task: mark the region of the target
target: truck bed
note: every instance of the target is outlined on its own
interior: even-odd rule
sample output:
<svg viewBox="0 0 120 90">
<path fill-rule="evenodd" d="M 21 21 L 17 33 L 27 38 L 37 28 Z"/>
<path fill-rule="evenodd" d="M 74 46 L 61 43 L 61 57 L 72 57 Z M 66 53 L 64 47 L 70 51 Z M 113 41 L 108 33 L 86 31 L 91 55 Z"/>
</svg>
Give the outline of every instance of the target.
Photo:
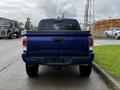
<svg viewBox="0 0 120 90">
<path fill-rule="evenodd" d="M 27 37 L 28 42 L 27 51 L 28 58 L 29 56 L 33 57 L 48 56 L 88 56 L 89 52 L 88 39 L 89 36 L 91 36 L 90 32 L 88 31 L 72 30 L 74 31 L 70 30 L 60 30 L 54 31 L 56 30 L 50 30 L 46 31 L 40 30 L 42 31 L 28 31 L 26 35 Z"/>
</svg>

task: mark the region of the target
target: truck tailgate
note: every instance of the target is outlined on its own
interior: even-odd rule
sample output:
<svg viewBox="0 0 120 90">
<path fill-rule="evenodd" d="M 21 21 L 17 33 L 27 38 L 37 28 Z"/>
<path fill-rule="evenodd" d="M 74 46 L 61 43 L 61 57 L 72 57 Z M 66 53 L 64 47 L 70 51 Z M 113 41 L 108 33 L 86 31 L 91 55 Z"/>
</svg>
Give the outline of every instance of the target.
<svg viewBox="0 0 120 90">
<path fill-rule="evenodd" d="M 27 36 L 28 43 L 27 48 L 27 55 L 38 57 L 43 56 L 87 56 L 89 51 L 88 40 L 89 35 L 90 37 L 90 33 L 88 32 L 71 32 L 67 31 L 63 32 L 41 32 L 35 31 L 37 32 L 28 32 L 26 36 Z"/>
</svg>

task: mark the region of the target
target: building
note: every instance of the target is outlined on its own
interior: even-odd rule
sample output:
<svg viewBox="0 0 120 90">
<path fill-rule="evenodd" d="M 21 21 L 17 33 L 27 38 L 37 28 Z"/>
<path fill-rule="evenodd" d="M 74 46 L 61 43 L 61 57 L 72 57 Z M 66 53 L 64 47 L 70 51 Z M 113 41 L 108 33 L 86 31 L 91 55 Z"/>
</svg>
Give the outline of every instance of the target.
<svg viewBox="0 0 120 90">
<path fill-rule="evenodd" d="M 11 25 L 9 24 L 14 22 L 16 21 L 12 20 L 6 18 L 0 17 L 0 26 L 7 25 Z"/>
<path fill-rule="evenodd" d="M 105 20 L 96 21 L 93 27 L 92 34 L 93 32 L 93 35 L 101 37 L 105 36 L 104 35 L 104 31 L 109 30 L 113 28 L 120 28 L 120 19 L 111 19 L 107 20 L 103 19 Z"/>
</svg>

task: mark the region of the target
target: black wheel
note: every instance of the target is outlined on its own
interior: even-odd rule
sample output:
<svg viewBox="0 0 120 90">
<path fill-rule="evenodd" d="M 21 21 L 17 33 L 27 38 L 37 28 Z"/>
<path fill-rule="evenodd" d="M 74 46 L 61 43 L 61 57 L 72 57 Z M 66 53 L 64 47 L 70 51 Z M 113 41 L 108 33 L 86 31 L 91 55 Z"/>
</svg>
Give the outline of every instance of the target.
<svg viewBox="0 0 120 90">
<path fill-rule="evenodd" d="M 15 34 L 11 34 L 9 37 L 9 39 L 14 39 L 15 38 L 14 35 Z"/>
<path fill-rule="evenodd" d="M 20 34 L 16 34 L 16 38 L 20 38 L 21 37 Z"/>
<path fill-rule="evenodd" d="M 109 36 L 106 32 L 105 34 L 105 37 L 108 38 L 109 38 Z"/>
<path fill-rule="evenodd" d="M 34 77 L 38 75 L 38 71 L 39 65 L 26 65 L 26 72 L 29 77 Z"/>
<path fill-rule="evenodd" d="M 79 65 L 80 75 L 80 76 L 85 77 L 89 77 L 91 73 L 92 69 L 92 64 L 88 64 L 90 65 Z"/>
<path fill-rule="evenodd" d="M 111 36 L 107 35 L 106 37 L 109 38 Z"/>
<path fill-rule="evenodd" d="M 118 40 L 120 40 L 120 37 L 118 37 Z"/>
</svg>

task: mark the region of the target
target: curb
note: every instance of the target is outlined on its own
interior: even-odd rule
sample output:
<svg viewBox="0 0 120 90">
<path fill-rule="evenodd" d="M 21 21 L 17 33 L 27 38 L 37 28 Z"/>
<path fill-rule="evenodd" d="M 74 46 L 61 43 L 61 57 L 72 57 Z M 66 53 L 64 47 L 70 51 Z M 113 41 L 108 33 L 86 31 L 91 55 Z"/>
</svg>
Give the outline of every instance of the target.
<svg viewBox="0 0 120 90">
<path fill-rule="evenodd" d="M 98 65 L 95 63 L 93 63 L 93 67 L 97 73 L 101 75 L 103 79 L 107 84 L 109 86 L 111 86 L 109 87 L 113 90 L 120 90 L 120 86 L 118 82 L 114 79 L 105 71 Z"/>
</svg>

